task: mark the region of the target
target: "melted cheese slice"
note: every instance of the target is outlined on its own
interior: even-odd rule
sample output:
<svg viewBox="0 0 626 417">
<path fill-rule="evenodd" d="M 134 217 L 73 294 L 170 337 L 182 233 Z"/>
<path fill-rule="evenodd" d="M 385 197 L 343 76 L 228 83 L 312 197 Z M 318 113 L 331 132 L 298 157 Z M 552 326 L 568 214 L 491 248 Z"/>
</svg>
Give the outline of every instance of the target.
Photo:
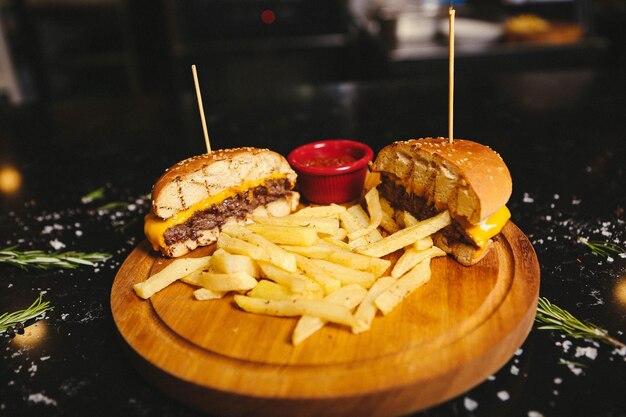
<svg viewBox="0 0 626 417">
<path fill-rule="evenodd" d="M 506 206 L 504 206 L 490 217 L 476 225 L 471 224 L 462 218 L 459 222 L 463 227 L 468 237 L 480 248 L 484 247 L 492 237 L 496 236 L 502 229 L 511 216 L 510 212 Z"/>
<path fill-rule="evenodd" d="M 278 173 L 261 180 L 247 182 L 227 189 L 211 196 L 194 204 L 186 210 L 179 211 L 173 216 L 164 220 L 155 215 L 152 211 L 145 216 L 144 228 L 144 232 L 148 240 L 155 251 L 166 247 L 164 236 L 166 230 L 177 225 L 184 223 L 188 220 L 197 212 L 209 209 L 213 205 L 218 204 L 225 200 L 238 194 L 242 194 L 247 190 L 263 185 L 269 180 L 285 177 L 285 174 Z"/>
</svg>

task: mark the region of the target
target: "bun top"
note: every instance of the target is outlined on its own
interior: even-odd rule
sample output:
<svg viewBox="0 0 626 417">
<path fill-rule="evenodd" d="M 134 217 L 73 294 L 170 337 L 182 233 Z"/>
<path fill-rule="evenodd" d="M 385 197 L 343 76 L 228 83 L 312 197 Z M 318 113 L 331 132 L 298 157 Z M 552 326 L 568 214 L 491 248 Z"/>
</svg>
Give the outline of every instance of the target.
<svg viewBox="0 0 626 417">
<path fill-rule="evenodd" d="M 296 180 L 296 175 L 285 158 L 278 153 L 265 149 L 247 147 L 245 148 L 223 149 L 192 157 L 177 163 L 168 169 L 156 182 L 152 191 L 152 209 L 157 216 L 163 219 L 167 219 L 180 211 L 188 209 L 193 205 L 207 198 L 236 187 L 258 186 L 262 181 L 271 178 L 287 178 L 293 187 Z"/>
<path fill-rule="evenodd" d="M 387 146 L 380 151 L 373 165 L 374 171 L 391 174 L 391 178 L 402 185 L 410 192 L 416 194 L 432 203 L 439 209 L 447 208 L 454 215 L 465 218 L 472 224 L 476 224 L 492 215 L 506 204 L 512 192 L 512 182 L 509 170 L 499 154 L 488 147 L 469 140 L 455 139 L 451 144 L 447 138 L 425 138 L 395 142 Z"/>
</svg>

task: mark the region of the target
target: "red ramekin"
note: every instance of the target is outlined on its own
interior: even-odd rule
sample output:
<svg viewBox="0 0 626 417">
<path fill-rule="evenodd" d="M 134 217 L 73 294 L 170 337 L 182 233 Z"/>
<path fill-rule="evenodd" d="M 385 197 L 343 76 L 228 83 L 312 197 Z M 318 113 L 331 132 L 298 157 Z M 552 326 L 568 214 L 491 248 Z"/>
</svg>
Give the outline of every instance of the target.
<svg viewBox="0 0 626 417">
<path fill-rule="evenodd" d="M 343 203 L 357 199 L 361 196 L 368 167 L 368 163 L 374 158 L 373 150 L 365 144 L 360 142 L 342 139 L 333 139 L 314 142 L 298 147 L 289 153 L 288 160 L 291 165 L 298 174 L 298 188 L 302 195 L 308 202 L 320 204 Z M 316 158 L 335 158 L 348 155 L 357 160 L 341 166 L 311 166 L 303 164 L 308 160 Z"/>
</svg>

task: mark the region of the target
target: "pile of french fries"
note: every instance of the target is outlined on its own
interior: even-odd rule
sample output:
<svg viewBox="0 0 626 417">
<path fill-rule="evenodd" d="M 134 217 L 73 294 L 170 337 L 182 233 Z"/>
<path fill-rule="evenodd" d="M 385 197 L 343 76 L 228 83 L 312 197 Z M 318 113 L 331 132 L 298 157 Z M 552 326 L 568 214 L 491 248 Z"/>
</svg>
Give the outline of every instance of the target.
<svg viewBox="0 0 626 417">
<path fill-rule="evenodd" d="M 367 332 L 379 310 L 384 315 L 390 313 L 402 300 L 430 279 L 430 259 L 446 254 L 433 245 L 432 234 L 450 224 L 450 214 L 446 211 L 421 222 L 406 211 L 395 211 L 373 186 L 365 195 L 365 208 L 358 203 L 349 207 L 337 205 L 307 207 L 285 217 L 253 217 L 252 223 L 244 225 L 225 225 L 218 239 L 215 252 L 211 256 L 177 259 L 145 281 L 134 285 L 134 290 L 139 297 L 146 299 L 172 283 L 179 280 L 197 287 L 193 293 L 196 300 L 214 300 L 234 291 L 235 304 L 247 312 L 285 317 L 300 317 L 292 333 L 292 344 L 297 345 L 330 322 L 345 326 L 355 333 Z"/>
</svg>

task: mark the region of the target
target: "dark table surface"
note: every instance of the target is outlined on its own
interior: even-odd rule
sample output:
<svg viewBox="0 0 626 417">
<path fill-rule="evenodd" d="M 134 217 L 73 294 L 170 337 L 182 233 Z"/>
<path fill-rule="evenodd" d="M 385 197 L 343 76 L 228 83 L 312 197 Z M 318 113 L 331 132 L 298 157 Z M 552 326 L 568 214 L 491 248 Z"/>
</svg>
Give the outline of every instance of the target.
<svg viewBox="0 0 626 417">
<path fill-rule="evenodd" d="M 135 372 L 120 347 L 110 309 L 110 289 L 118 267 L 142 239 L 142 216 L 148 208 L 147 196 L 155 179 L 172 163 L 203 151 L 204 144 L 194 97 L 190 91 L 171 100 L 129 99 L 55 103 L 0 108 L 0 167 L 14 167 L 21 175 L 21 186 L 15 193 L 0 192 L 0 247 L 19 245 L 20 249 L 95 251 L 111 253 L 113 257 L 95 267 L 86 266 L 71 270 L 24 270 L 0 263 L 0 313 L 27 307 L 42 292 L 55 308 L 17 337 L 0 336 L 0 416 L 198 416 L 196 412 L 161 394 Z M 578 238 L 617 244 L 625 248 L 626 166 L 626 85 L 624 71 L 592 69 L 466 73 L 457 66 L 455 136 L 475 140 L 494 147 L 508 163 L 515 184 L 509 205 L 514 221 L 532 241 L 541 266 L 541 296 L 608 331 L 614 337 L 626 342 L 626 255 L 595 256 Z M 275 89 L 256 95 L 205 96 L 205 110 L 214 149 L 244 145 L 269 147 L 284 153 L 301 143 L 326 138 L 348 138 L 364 141 L 377 150 L 393 140 L 447 134 L 447 81 L 446 76 Z M 535 325 L 524 344 L 496 374 L 464 394 L 416 415 L 425 416 L 626 416 L 626 351 L 598 341 L 572 338 L 559 331 L 541 330 Z M 105 194 L 91 203 L 80 197 L 102 187 Z M 114 202 L 125 203 L 107 211 L 101 207 Z"/>
</svg>

